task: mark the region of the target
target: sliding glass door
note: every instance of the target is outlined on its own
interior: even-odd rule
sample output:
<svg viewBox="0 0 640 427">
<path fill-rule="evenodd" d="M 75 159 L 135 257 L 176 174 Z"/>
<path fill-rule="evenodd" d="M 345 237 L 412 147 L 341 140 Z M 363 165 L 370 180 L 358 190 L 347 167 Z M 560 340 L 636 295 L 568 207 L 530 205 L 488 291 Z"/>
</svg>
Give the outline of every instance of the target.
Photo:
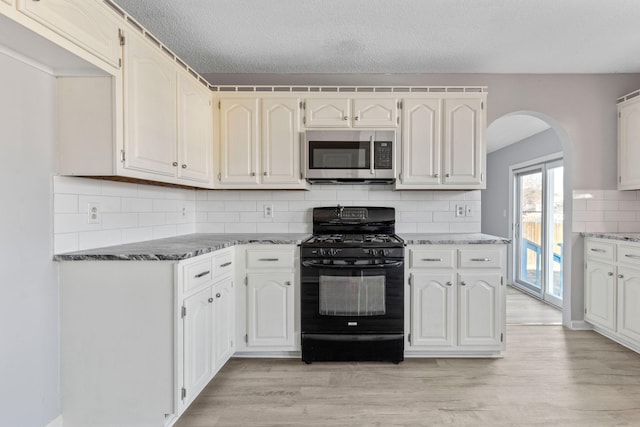
<svg viewBox="0 0 640 427">
<path fill-rule="evenodd" d="M 558 307 L 562 307 L 562 282 L 563 212 L 563 168 L 561 159 L 525 167 L 514 171 L 515 205 L 514 243 L 515 253 L 514 261 L 515 285 Z"/>
</svg>

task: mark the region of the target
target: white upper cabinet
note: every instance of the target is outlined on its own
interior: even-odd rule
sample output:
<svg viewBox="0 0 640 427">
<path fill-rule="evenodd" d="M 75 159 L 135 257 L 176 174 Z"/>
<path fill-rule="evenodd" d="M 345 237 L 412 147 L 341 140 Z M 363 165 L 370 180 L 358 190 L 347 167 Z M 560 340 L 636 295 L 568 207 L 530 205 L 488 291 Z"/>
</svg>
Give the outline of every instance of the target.
<svg viewBox="0 0 640 427">
<path fill-rule="evenodd" d="M 486 155 L 486 150 L 484 140 L 484 132 L 485 122 L 483 101 L 477 98 L 463 98 L 459 99 L 444 99 L 445 126 L 443 134 L 444 138 L 444 176 L 443 183 L 458 185 L 481 185 L 483 181 L 483 165 Z"/>
<path fill-rule="evenodd" d="M 301 178 L 301 169 L 300 116 L 299 100 L 295 98 L 262 99 L 262 183 L 267 184 L 300 184 Z"/>
<path fill-rule="evenodd" d="M 327 127 L 334 128 L 377 128 L 396 127 L 398 123 L 397 102 L 396 98 L 352 98 L 306 98 L 305 103 L 305 128 L 323 128 Z"/>
<path fill-rule="evenodd" d="M 84 0 L 48 0 L 44 1 L 26 0 L 18 0 L 17 6 L 18 10 L 113 66 L 119 67 L 121 52 L 119 33 L 120 20 L 101 2 Z M 2 0 L 6 3 L 13 4 L 8 0 Z"/>
<path fill-rule="evenodd" d="M 438 185 L 441 181 L 441 99 L 406 99 L 403 106 L 402 145 L 401 170 L 400 178 L 401 184 L 414 185 Z"/>
<path fill-rule="evenodd" d="M 220 104 L 220 171 L 219 180 L 220 184 L 243 185 L 255 185 L 259 184 L 258 165 L 258 116 L 259 112 L 258 107 L 259 100 L 255 98 L 239 98 L 237 99 L 221 99 Z"/>
<path fill-rule="evenodd" d="M 217 188 L 306 188 L 306 184 L 301 176 L 300 109 L 300 102 L 298 98 L 230 98 L 220 100 L 220 123 L 219 146 L 220 158 Z"/>
<path fill-rule="evenodd" d="M 623 190 L 631 190 L 640 189 L 640 168 L 637 167 L 637 161 L 640 157 L 640 97 L 635 97 L 618 105 L 618 189 Z"/>
<path fill-rule="evenodd" d="M 399 178 L 395 187 L 399 189 L 480 189 L 485 188 L 486 147 L 484 137 L 486 118 L 483 95 L 475 97 L 450 97 L 442 99 L 434 97 L 416 98 L 408 98 L 403 101 L 402 116 L 402 139 Z"/>
<path fill-rule="evenodd" d="M 174 64 L 159 49 L 151 45 L 138 34 L 130 30 L 126 41 L 124 71 L 124 106 L 125 128 L 124 147 L 125 153 L 124 168 L 175 177 L 177 168 L 176 137 L 177 130 L 176 105 L 176 71 Z"/>
<path fill-rule="evenodd" d="M 213 178 L 213 141 L 212 134 L 213 118 L 211 104 L 211 93 L 207 88 L 184 73 L 178 72 L 178 164 L 178 179 L 200 182 L 206 184 L 212 184 Z"/>
</svg>

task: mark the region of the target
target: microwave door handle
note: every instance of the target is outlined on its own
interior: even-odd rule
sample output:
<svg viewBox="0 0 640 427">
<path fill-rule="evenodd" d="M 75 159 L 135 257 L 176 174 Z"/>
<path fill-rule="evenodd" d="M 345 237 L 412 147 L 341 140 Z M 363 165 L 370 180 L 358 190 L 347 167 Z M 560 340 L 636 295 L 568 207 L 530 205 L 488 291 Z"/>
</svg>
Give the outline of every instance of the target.
<svg viewBox="0 0 640 427">
<path fill-rule="evenodd" d="M 375 140 L 374 135 L 371 135 L 370 140 L 370 173 L 371 175 L 375 175 L 374 161 L 375 161 L 374 145 Z"/>
<path fill-rule="evenodd" d="M 307 146 L 305 134 L 304 132 L 300 132 L 300 147 L 301 145 L 300 154 L 300 179 L 302 180 L 306 179 L 307 171 L 307 163 L 306 165 L 307 157 Z"/>
</svg>

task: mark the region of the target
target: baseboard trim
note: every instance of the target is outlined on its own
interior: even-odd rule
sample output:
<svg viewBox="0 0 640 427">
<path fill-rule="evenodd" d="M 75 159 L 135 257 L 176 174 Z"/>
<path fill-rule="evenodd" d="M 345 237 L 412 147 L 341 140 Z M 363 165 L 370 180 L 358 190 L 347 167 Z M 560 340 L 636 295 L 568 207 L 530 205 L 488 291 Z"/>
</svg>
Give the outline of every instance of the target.
<svg viewBox="0 0 640 427">
<path fill-rule="evenodd" d="M 572 330 L 592 330 L 593 328 L 590 324 L 583 320 L 584 321 L 571 321 L 568 327 Z"/>
<path fill-rule="evenodd" d="M 60 415 L 57 417 L 45 426 L 46 427 L 63 427 L 63 419 L 62 415 Z"/>
</svg>

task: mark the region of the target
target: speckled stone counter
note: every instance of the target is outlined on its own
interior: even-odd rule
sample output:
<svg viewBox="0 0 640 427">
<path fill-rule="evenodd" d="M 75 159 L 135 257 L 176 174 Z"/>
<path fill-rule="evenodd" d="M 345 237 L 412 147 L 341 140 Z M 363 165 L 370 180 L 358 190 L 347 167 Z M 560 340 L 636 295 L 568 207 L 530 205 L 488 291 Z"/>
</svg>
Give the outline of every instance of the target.
<svg viewBox="0 0 640 427">
<path fill-rule="evenodd" d="M 193 234 L 101 248 L 54 255 L 54 261 L 112 260 L 127 261 L 161 261 L 182 260 L 208 253 L 231 246 L 243 244 L 299 244 L 311 235 L 307 234 L 280 234 L 276 235 L 264 234 L 216 234 L 199 233 Z"/>
<path fill-rule="evenodd" d="M 584 232 L 580 234 L 584 237 L 589 237 L 606 239 L 622 241 L 635 242 L 640 242 L 640 233 L 617 233 L 595 232 Z"/>
<path fill-rule="evenodd" d="M 507 244 L 511 242 L 509 239 L 481 233 L 456 233 L 436 234 L 427 233 L 423 234 L 398 234 L 404 240 L 407 245 L 419 245 L 442 244 Z"/>
</svg>

